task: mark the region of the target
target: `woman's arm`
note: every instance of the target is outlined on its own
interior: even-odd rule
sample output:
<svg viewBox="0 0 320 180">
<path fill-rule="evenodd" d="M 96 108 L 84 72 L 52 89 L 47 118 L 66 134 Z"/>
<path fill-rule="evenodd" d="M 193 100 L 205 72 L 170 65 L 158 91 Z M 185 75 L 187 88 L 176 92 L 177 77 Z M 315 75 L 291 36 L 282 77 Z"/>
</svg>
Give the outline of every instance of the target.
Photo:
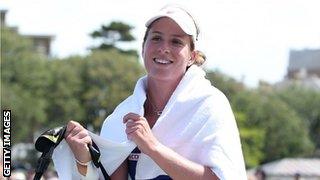
<svg viewBox="0 0 320 180">
<path fill-rule="evenodd" d="M 175 152 L 171 149 L 159 143 L 156 147 L 147 154 L 172 178 L 175 179 L 201 179 L 206 180 L 204 179 L 213 180 L 217 180 L 218 178 L 212 171 L 209 167 L 204 166 L 194 162 L 187 159 Z"/>
<path fill-rule="evenodd" d="M 85 176 L 81 178 L 88 179 L 94 177 L 95 173 L 91 170 L 88 175 L 88 169 L 90 169 L 91 168 L 87 166 L 92 166 L 92 164 L 86 164 L 91 161 L 91 156 L 89 152 L 88 146 L 92 141 L 86 129 L 84 128 L 78 123 L 74 121 L 70 121 L 67 125 L 67 129 L 66 131 L 65 138 L 73 153 L 76 159 L 82 163 L 76 162 L 77 167 L 78 171 L 82 176 Z M 111 176 L 111 180 L 121 180 L 128 179 L 128 164 L 126 159 L 117 169 Z"/>
<path fill-rule="evenodd" d="M 92 142 L 91 138 L 88 133 L 86 129 L 77 122 L 73 121 L 69 121 L 67 125 L 65 136 L 65 139 L 72 151 L 76 159 L 84 164 L 89 163 L 87 162 L 91 161 L 91 157 L 89 151 L 88 144 L 91 144 Z M 86 165 L 82 165 L 77 162 L 77 168 L 80 174 L 85 176 L 87 173 L 87 167 Z"/>
<path fill-rule="evenodd" d="M 150 157 L 173 179 L 181 180 L 188 179 L 208 179 L 213 180 L 218 179 L 216 175 L 210 170 L 210 168 L 191 161 L 180 155 L 169 148 L 163 145 L 154 137 L 146 119 L 136 114 L 130 113 L 124 117 L 124 123 L 126 123 L 126 132 L 129 139 L 134 141 L 142 152 Z"/>
<path fill-rule="evenodd" d="M 111 179 L 114 180 L 127 180 L 128 178 L 128 162 L 126 159 L 116 170 L 111 176 Z"/>
</svg>

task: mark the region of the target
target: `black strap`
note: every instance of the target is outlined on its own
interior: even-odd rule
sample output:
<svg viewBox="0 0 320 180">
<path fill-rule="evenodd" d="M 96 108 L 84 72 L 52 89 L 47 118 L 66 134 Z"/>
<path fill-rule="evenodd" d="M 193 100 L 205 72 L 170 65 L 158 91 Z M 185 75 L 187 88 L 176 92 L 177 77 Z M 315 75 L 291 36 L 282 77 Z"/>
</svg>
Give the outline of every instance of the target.
<svg viewBox="0 0 320 180">
<path fill-rule="evenodd" d="M 43 152 L 41 156 L 38 160 L 37 166 L 35 170 L 35 175 L 33 179 L 34 180 L 40 180 L 43 174 L 47 169 L 50 162 L 52 158 L 52 155 L 54 150 L 54 146 L 52 146 L 48 152 Z"/>
<path fill-rule="evenodd" d="M 92 141 L 92 145 L 88 145 L 92 160 L 94 164 L 98 169 L 99 167 L 105 179 L 106 180 L 111 180 L 110 176 L 108 174 L 105 169 L 100 160 L 100 155 L 101 157 L 100 151 L 97 145 Z"/>
</svg>

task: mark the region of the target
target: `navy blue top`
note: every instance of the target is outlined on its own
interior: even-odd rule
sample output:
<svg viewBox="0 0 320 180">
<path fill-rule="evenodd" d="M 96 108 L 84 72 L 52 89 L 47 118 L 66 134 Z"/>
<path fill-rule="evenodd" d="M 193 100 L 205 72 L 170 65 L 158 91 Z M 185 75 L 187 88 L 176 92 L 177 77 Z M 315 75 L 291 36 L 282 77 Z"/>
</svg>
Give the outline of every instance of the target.
<svg viewBox="0 0 320 180">
<path fill-rule="evenodd" d="M 129 175 L 131 179 L 131 180 L 135 180 L 136 168 L 137 162 L 141 153 L 141 151 L 136 147 L 131 153 L 128 158 L 128 167 Z M 161 175 L 155 178 L 149 180 L 173 180 L 167 175 Z"/>
</svg>

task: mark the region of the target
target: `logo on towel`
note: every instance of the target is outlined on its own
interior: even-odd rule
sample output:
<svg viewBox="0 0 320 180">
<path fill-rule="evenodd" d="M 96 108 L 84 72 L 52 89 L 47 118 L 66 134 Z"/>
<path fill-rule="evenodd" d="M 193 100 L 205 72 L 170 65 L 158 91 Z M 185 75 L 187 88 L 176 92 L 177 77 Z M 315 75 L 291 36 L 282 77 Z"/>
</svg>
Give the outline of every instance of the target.
<svg viewBox="0 0 320 180">
<path fill-rule="evenodd" d="M 141 153 L 131 153 L 129 156 L 129 160 L 132 161 L 138 161 L 140 154 Z"/>
</svg>

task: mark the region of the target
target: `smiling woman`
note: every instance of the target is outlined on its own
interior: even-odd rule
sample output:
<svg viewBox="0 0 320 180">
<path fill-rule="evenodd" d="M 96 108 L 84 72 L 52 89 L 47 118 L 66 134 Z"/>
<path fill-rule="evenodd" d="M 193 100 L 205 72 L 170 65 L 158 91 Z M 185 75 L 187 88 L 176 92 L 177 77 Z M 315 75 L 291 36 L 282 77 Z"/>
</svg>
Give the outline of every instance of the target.
<svg viewBox="0 0 320 180">
<path fill-rule="evenodd" d="M 172 80 L 173 84 L 176 85 L 181 79 L 189 66 L 193 64 L 195 55 L 193 51 L 191 51 L 190 44 L 190 38 L 173 20 L 169 18 L 164 17 L 160 18 L 152 24 L 147 36 L 146 41 L 144 44 L 142 56 L 143 56 L 145 66 L 148 73 L 148 78 L 152 81 L 153 78 L 164 81 L 167 86 L 168 84 L 168 80 Z"/>
<path fill-rule="evenodd" d="M 189 12 L 179 6 L 166 6 L 148 20 L 146 24 L 147 28 L 143 44 L 142 53 L 147 75 L 139 79 L 132 95 L 122 102 L 105 121 L 102 127 L 100 135 L 103 139 L 97 137 L 89 133 L 78 123 L 71 121 L 67 125 L 66 140 L 75 158 L 71 164 L 70 170 L 78 168 L 78 173 L 71 179 L 98 179 L 98 173 L 92 165 L 91 159 L 87 145 L 94 141 L 100 148 L 102 154 L 101 160 L 112 179 L 152 179 L 156 180 L 163 179 L 236 179 L 245 180 L 246 176 L 239 135 L 235 119 L 228 101 L 224 94 L 214 87 L 205 77 L 205 72 L 199 67 L 205 59 L 204 55 L 195 46 L 200 31 L 194 19 Z M 74 157 L 63 153 L 63 148 L 59 148 L 62 152 L 56 153 L 56 160 L 59 156 Z M 58 170 L 59 176 L 63 179 L 72 173 L 64 173 Z M 66 167 L 59 162 L 56 167 Z"/>
</svg>

